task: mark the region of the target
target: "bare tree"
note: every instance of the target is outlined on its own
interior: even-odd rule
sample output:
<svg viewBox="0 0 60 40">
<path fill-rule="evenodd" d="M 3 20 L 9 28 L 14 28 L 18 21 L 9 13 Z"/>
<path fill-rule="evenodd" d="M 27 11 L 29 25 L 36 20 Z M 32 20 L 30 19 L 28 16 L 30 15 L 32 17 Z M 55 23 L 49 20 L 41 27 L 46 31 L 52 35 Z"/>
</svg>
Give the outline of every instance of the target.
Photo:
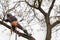
<svg viewBox="0 0 60 40">
<path fill-rule="evenodd" d="M 5 18 L 7 14 L 12 11 L 15 10 L 16 6 L 17 8 L 20 2 L 25 2 L 23 1 L 17 1 L 12 3 L 15 3 L 13 7 L 11 8 L 9 8 L 9 3 L 8 5 L 9 1 L 10 0 L 3 0 L 5 2 L 1 2 L 3 1 L 1 0 L 0 1 L 0 2 L 2 6 L 1 10 L 2 9 L 3 10 L 2 13 L 3 15 L 1 20 L 1 18 L 0 16 L 1 21 L 0 19 L 0 24 L 1 24 L 8 28 L 9 29 L 11 29 L 11 26 L 10 26 L 4 22 L 3 17 L 4 16 Z M 17 34 L 19 35 L 17 36 L 21 36 L 29 40 L 36 40 L 31 36 L 27 34 L 23 33 L 22 33 L 16 30 L 15 31 L 11 30 Z M 22 29 L 20 27 L 17 28 Z M 17 40 L 17 38 L 14 39 Z M 19 15 L 18 14 L 18 16 L 19 16 Z M 21 19 L 21 21 L 22 21 L 22 20 Z M 22 28 L 23 28 L 23 27 L 22 26 Z M 24 31 L 24 30 L 23 29 L 23 31 Z"/>
<path fill-rule="evenodd" d="M 56 25 L 60 23 L 60 21 L 57 20 L 57 21 L 52 24 L 51 25 L 50 19 L 50 15 L 52 10 L 54 6 L 54 4 L 56 0 L 51 0 L 52 2 L 49 8 L 48 12 L 45 12 L 41 7 L 43 0 L 38 0 L 34 0 L 34 4 L 32 5 L 28 3 L 30 2 L 24 1 L 31 7 L 37 9 L 44 15 L 45 20 L 47 28 L 47 30 L 46 39 L 44 40 L 51 40 L 51 32 L 52 28 L 56 26 Z M 35 2 L 37 1 L 38 3 Z M 36 8 L 36 6 L 37 6 L 37 7 Z M 56 15 L 56 17 L 57 17 L 57 16 Z M 59 15 L 59 17 L 60 17 L 60 16 Z"/>
<path fill-rule="evenodd" d="M 52 2 L 49 8 L 48 12 L 45 12 L 42 8 L 41 6 L 42 6 L 43 1 L 45 1 L 45 0 L 33 0 L 32 4 L 29 3 L 30 1 L 29 0 L 24 0 L 24 1 L 16 1 L 16 2 L 14 2 L 16 4 L 12 8 L 8 8 L 8 9 L 5 7 L 9 4 L 6 3 L 7 5 L 3 6 L 3 4 L 1 2 L 2 6 L 5 8 L 3 9 L 3 14 L 5 15 L 10 12 L 9 12 L 14 11 L 15 13 L 17 13 L 16 11 L 16 9 L 18 7 L 20 2 L 25 2 L 27 4 L 27 6 L 29 6 L 31 11 L 32 10 L 34 12 L 34 16 L 33 19 L 30 20 L 28 20 L 28 25 L 36 17 L 38 19 L 39 22 L 43 21 L 43 23 L 45 22 L 47 27 L 47 34 L 46 34 L 46 39 L 45 40 L 51 40 L 51 33 L 53 32 L 51 30 L 52 30 L 52 28 L 54 28 L 56 25 L 60 23 L 60 20 L 58 20 L 57 21 L 51 24 L 50 20 L 51 21 L 51 18 L 55 18 L 55 19 L 57 18 L 60 19 L 60 15 L 59 16 L 53 16 L 53 17 L 50 17 L 51 12 L 54 6 L 54 4 L 56 0 L 51 0 Z M 35 38 L 32 37 L 32 36 L 30 36 L 24 33 L 22 33 L 16 30 L 16 31 L 12 31 L 19 35 L 18 35 L 28 39 L 28 40 L 35 40 Z M 44 15 L 44 19 L 41 20 L 36 16 L 35 9 L 39 10 Z M 0 24 L 4 25 L 6 27 L 8 28 L 11 29 L 11 27 L 2 21 L 0 21 Z M 18 12 L 18 16 L 21 16 L 21 14 L 20 14 L 21 12 L 20 11 Z M 24 16 L 23 17 L 22 19 L 24 20 L 24 17 L 26 17 L 27 15 Z M 25 10 L 27 10 L 27 7 L 26 8 Z M 48 0 L 49 2 L 50 0 Z M 28 15 L 28 16 L 30 16 Z M 29 11 L 28 11 L 29 12 Z M 19 14 L 20 14 L 20 15 Z"/>
</svg>

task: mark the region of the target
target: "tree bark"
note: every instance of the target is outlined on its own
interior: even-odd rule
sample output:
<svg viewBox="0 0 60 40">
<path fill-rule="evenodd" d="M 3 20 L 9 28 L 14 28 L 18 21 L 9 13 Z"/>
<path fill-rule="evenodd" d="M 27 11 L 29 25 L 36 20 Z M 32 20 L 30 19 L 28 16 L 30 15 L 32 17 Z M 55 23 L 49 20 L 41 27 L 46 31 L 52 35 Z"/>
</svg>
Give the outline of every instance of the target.
<svg viewBox="0 0 60 40">
<path fill-rule="evenodd" d="M 45 19 L 47 27 L 46 39 L 44 40 L 51 40 L 51 28 L 52 30 L 51 26 L 50 21 L 48 13 L 45 17 Z"/>
<path fill-rule="evenodd" d="M 46 40 L 51 40 L 51 28 L 47 27 L 47 29 Z"/>
</svg>

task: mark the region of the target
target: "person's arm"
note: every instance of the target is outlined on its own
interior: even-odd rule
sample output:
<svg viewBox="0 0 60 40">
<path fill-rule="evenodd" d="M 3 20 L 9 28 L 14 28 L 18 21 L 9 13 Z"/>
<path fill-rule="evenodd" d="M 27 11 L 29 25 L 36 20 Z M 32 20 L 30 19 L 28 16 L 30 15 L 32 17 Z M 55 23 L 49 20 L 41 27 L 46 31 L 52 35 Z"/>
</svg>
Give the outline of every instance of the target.
<svg viewBox="0 0 60 40">
<path fill-rule="evenodd" d="M 3 17 L 3 21 L 8 22 L 9 22 L 9 20 L 4 18 Z"/>
<path fill-rule="evenodd" d="M 10 21 L 7 19 L 3 21 L 8 22 Z"/>
<path fill-rule="evenodd" d="M 11 20 L 16 21 L 17 21 L 17 19 L 14 15 L 13 17 L 12 15 Z"/>
</svg>

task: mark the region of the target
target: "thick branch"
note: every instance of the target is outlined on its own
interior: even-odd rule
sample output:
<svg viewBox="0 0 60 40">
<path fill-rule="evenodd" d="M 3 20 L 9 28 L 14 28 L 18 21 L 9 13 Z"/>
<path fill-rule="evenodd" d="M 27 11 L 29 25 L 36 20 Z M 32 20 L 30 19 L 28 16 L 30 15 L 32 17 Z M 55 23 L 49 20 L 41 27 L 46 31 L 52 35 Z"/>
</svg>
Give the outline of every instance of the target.
<svg viewBox="0 0 60 40">
<path fill-rule="evenodd" d="M 28 39 L 29 40 L 35 40 L 32 36 L 28 36 L 28 35 L 20 32 L 16 30 L 17 31 L 12 31 L 14 32 L 20 36 L 21 36 Z M 9 29 L 11 29 L 11 27 L 5 23 L 1 21 L 0 20 L 0 24 L 1 24 L 8 28 Z"/>
<path fill-rule="evenodd" d="M 39 9 L 33 5 L 31 5 L 26 1 L 25 1 L 29 6 L 34 8 L 37 9 Z"/>
<path fill-rule="evenodd" d="M 40 7 L 39 9 L 41 13 L 45 16 L 48 14 Z"/>
<path fill-rule="evenodd" d="M 7 13 L 13 10 L 14 8 L 15 10 L 15 6 L 18 4 L 15 4 L 13 8 L 12 6 L 12 8 L 7 10 L 6 13 Z"/>
<path fill-rule="evenodd" d="M 56 0 L 53 0 L 48 12 L 49 16 L 50 14 L 50 13 L 54 5 L 55 1 Z"/>
<path fill-rule="evenodd" d="M 45 16 L 46 16 L 46 12 L 40 7 L 41 8 L 34 7 L 36 6 L 31 5 L 26 1 L 25 1 L 29 6 L 39 10 L 40 12 L 41 10 L 41 13 Z"/>
<path fill-rule="evenodd" d="M 38 0 L 39 7 L 37 8 L 40 8 L 43 0 Z"/>
<path fill-rule="evenodd" d="M 52 28 L 58 24 L 60 23 L 60 21 L 57 20 L 57 21 L 52 24 Z"/>
</svg>

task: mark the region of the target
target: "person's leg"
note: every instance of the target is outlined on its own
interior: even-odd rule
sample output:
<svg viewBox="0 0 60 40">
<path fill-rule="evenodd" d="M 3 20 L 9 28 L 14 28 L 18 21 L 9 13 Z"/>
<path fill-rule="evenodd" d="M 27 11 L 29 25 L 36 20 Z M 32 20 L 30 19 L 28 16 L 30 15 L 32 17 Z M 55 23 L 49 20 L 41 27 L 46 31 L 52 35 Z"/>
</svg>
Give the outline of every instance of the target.
<svg viewBox="0 0 60 40">
<path fill-rule="evenodd" d="M 10 31 L 12 35 L 12 31 L 15 31 L 15 27 L 13 25 L 10 30 Z"/>
<path fill-rule="evenodd" d="M 10 31 L 12 35 L 12 26 L 10 30 Z"/>
<path fill-rule="evenodd" d="M 15 27 L 13 26 L 12 25 L 12 30 L 15 31 Z"/>
<path fill-rule="evenodd" d="M 18 28 L 22 30 L 23 30 L 24 33 L 28 34 L 27 30 L 22 27 L 22 26 L 18 24 Z"/>
</svg>

